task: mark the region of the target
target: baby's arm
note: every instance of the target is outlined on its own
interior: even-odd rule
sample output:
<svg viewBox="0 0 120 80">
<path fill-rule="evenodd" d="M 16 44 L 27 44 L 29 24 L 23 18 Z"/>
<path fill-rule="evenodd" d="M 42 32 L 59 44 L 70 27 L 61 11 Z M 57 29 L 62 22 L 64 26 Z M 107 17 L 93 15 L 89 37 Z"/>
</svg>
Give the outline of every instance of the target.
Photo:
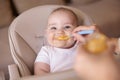
<svg viewBox="0 0 120 80">
<path fill-rule="evenodd" d="M 50 72 L 50 62 L 49 55 L 48 51 L 49 51 L 46 47 L 42 47 L 36 58 L 34 65 L 34 74 L 37 75 L 42 75 Z"/>
<path fill-rule="evenodd" d="M 50 72 L 50 67 L 47 63 L 39 62 L 35 62 L 34 67 L 34 74 L 37 75 L 42 75 Z"/>
</svg>

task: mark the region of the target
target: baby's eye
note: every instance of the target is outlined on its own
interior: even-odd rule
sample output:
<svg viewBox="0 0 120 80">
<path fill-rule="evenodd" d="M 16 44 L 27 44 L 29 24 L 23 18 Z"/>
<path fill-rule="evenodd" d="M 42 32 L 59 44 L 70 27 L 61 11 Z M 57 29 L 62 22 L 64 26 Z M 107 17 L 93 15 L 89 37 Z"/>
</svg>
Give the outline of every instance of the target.
<svg viewBox="0 0 120 80">
<path fill-rule="evenodd" d="M 71 26 L 65 26 L 64 29 L 66 30 L 70 30 L 71 28 Z"/>
<path fill-rule="evenodd" d="M 56 30 L 58 28 L 54 27 L 51 27 L 50 30 Z"/>
<path fill-rule="evenodd" d="M 71 26 L 65 26 L 65 28 L 71 28 Z"/>
</svg>

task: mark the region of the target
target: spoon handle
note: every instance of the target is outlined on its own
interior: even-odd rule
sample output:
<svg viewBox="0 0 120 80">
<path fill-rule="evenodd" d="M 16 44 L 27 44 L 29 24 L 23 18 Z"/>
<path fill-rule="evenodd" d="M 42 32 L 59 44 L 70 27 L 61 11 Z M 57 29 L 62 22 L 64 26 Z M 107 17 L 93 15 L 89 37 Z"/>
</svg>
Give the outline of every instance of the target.
<svg viewBox="0 0 120 80">
<path fill-rule="evenodd" d="M 80 34 L 91 34 L 95 31 L 93 30 L 83 30 L 76 33 Z"/>
</svg>

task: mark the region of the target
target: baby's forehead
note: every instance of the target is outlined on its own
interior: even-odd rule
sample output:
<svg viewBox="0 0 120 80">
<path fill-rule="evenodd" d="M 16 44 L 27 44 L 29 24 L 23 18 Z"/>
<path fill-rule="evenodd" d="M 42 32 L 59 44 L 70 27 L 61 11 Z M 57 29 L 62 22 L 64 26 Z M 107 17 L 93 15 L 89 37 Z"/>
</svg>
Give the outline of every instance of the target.
<svg viewBox="0 0 120 80">
<path fill-rule="evenodd" d="M 70 18 L 70 19 L 75 21 L 78 22 L 78 20 L 77 16 L 70 11 L 66 10 L 60 10 L 52 12 L 49 16 L 48 19 L 49 21 L 51 18 L 58 17 L 63 17 L 64 15 L 64 19 L 66 17 Z"/>
<path fill-rule="evenodd" d="M 75 12 L 73 15 L 73 12 L 66 10 L 57 10 L 59 11 L 55 11 L 50 14 L 50 16 L 53 15 L 58 14 L 62 14 L 60 15 L 65 14 L 66 14 L 70 16 L 76 17 L 76 16 Z"/>
<path fill-rule="evenodd" d="M 78 18 L 76 13 L 70 9 L 64 8 L 58 8 L 54 10 L 53 10 L 49 16 L 48 19 L 48 21 L 52 19 L 50 18 L 54 18 L 54 15 L 56 19 L 56 15 L 58 17 L 60 17 L 64 16 L 65 18 L 65 16 L 70 18 L 70 20 L 71 20 L 77 24 L 78 24 Z"/>
</svg>

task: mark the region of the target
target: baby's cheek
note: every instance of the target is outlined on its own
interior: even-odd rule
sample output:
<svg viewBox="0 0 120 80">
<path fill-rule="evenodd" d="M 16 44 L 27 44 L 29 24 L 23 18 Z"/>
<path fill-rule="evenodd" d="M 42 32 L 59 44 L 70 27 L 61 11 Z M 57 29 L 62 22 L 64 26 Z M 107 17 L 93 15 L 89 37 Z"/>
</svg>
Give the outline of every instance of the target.
<svg viewBox="0 0 120 80">
<path fill-rule="evenodd" d="M 51 35 L 47 35 L 47 40 L 49 44 L 52 42 L 52 36 Z"/>
<path fill-rule="evenodd" d="M 66 31 L 65 34 L 68 35 L 72 35 L 72 30 L 68 31 Z"/>
<path fill-rule="evenodd" d="M 68 40 L 67 44 L 70 45 L 74 45 L 76 40 L 73 39 L 75 38 L 72 38 Z"/>
</svg>

